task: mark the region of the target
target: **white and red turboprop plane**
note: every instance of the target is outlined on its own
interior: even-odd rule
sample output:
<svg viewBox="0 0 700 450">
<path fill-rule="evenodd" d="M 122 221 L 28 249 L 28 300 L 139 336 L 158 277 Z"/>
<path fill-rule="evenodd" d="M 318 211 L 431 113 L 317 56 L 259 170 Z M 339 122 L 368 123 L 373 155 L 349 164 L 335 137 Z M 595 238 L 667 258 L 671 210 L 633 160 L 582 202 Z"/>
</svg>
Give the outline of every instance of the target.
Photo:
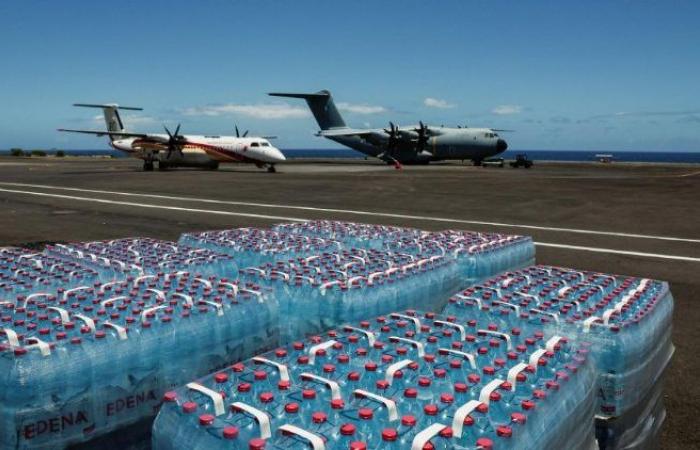
<svg viewBox="0 0 700 450">
<path fill-rule="evenodd" d="M 107 127 L 106 131 L 79 130 L 73 129 L 61 129 L 57 131 L 90 134 L 109 137 L 111 147 L 143 160 L 144 171 L 152 171 L 157 161 L 159 170 L 180 166 L 201 167 L 217 169 L 220 163 L 251 163 L 261 168 L 267 168 L 268 172 L 275 172 L 275 164 L 285 161 L 285 157 L 281 151 L 270 144 L 267 137 L 247 137 L 247 131 L 240 135 L 236 126 L 236 136 L 200 135 L 179 135 L 180 124 L 172 134 L 165 126 L 165 134 L 127 132 L 119 114 L 119 110 L 142 110 L 142 108 L 120 106 L 116 104 L 75 104 L 74 106 L 97 108 L 102 108 Z"/>
</svg>

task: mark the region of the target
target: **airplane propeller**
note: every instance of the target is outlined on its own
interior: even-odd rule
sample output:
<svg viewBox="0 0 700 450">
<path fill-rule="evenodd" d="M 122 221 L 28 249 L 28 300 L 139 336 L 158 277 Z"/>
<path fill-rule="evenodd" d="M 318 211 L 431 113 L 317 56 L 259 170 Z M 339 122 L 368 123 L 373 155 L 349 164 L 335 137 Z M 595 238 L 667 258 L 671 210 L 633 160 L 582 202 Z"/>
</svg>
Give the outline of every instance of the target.
<svg viewBox="0 0 700 450">
<path fill-rule="evenodd" d="M 385 128 L 383 131 L 389 135 L 387 146 L 387 150 L 392 151 L 397 147 L 400 137 L 400 132 L 399 127 L 392 122 L 389 122 L 390 128 L 388 129 Z"/>
<path fill-rule="evenodd" d="M 171 133 L 169 129 L 164 125 L 164 128 L 169 137 L 167 144 L 168 149 L 167 154 L 167 158 L 169 159 L 173 151 L 177 152 L 182 158 L 182 146 L 187 143 L 187 139 L 183 136 L 179 134 L 181 124 L 178 124 L 176 128 L 174 133 Z"/>
<path fill-rule="evenodd" d="M 236 137 L 246 137 L 248 134 L 248 130 L 245 131 L 242 136 L 240 135 L 239 130 L 236 124 L 235 129 L 236 133 Z"/>
<path fill-rule="evenodd" d="M 422 151 L 429 140 L 430 136 L 430 130 L 427 125 L 426 125 L 421 121 L 419 121 L 419 127 L 413 130 L 418 134 L 418 138 L 416 142 L 416 147 L 418 152 Z"/>
</svg>

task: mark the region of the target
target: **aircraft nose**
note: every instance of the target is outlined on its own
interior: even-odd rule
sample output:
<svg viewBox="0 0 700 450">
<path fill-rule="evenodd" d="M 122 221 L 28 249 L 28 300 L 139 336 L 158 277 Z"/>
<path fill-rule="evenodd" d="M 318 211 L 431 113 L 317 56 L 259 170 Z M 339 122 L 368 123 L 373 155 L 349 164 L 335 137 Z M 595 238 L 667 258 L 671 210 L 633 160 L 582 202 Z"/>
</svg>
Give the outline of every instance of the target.
<svg viewBox="0 0 700 450">
<path fill-rule="evenodd" d="M 273 155 L 274 159 L 278 162 L 286 161 L 286 157 L 284 155 L 279 149 L 275 148 L 274 151 Z"/>
<path fill-rule="evenodd" d="M 505 151 L 508 147 L 508 145 L 506 141 L 502 139 L 498 139 L 496 144 L 496 148 L 499 153 Z"/>
</svg>

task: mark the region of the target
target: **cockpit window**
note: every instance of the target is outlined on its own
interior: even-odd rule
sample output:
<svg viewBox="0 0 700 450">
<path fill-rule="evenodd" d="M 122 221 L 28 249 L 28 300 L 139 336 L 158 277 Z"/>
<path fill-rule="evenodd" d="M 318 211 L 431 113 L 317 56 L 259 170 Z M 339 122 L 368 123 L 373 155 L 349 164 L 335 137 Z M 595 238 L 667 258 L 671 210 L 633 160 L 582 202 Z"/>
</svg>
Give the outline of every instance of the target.
<svg viewBox="0 0 700 450">
<path fill-rule="evenodd" d="M 257 142 L 253 142 L 252 144 L 251 142 L 251 147 L 258 147 L 259 145 L 259 143 Z"/>
<path fill-rule="evenodd" d="M 270 145 L 270 144 L 266 142 L 262 142 L 261 145 L 261 146 L 265 147 L 269 147 Z"/>
</svg>

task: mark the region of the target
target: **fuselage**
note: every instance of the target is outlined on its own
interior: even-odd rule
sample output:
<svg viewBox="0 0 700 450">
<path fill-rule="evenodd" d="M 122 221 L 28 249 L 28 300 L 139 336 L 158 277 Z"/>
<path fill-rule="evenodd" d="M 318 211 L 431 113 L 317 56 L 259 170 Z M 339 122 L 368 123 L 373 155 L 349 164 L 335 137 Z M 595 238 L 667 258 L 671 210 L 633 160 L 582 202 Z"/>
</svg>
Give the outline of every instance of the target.
<svg viewBox="0 0 700 450">
<path fill-rule="evenodd" d="M 492 130 L 487 128 L 464 128 L 430 127 L 431 136 L 421 151 L 416 151 L 416 144 L 407 139 L 398 143 L 395 149 L 391 152 L 391 156 L 402 163 L 423 163 L 431 161 L 448 160 L 481 160 L 502 153 L 507 147 L 507 143 Z M 385 146 L 361 136 L 326 136 L 330 139 L 368 155 L 377 157 L 385 152 Z M 385 139 L 386 133 L 379 128 L 376 132 L 377 138 Z M 401 127 L 402 132 L 410 134 L 413 127 Z"/>
<path fill-rule="evenodd" d="M 273 164 L 285 161 L 285 157 L 280 150 L 270 144 L 267 139 L 256 137 L 246 137 L 207 135 L 184 135 L 186 142 L 181 148 L 182 152 L 172 152 L 168 155 L 168 134 L 148 135 L 148 139 L 134 138 L 114 139 L 110 144 L 113 148 L 123 151 L 136 158 L 147 160 L 155 160 L 174 164 L 191 165 L 206 164 L 214 162 L 227 163 L 235 162 L 261 164 Z"/>
</svg>

